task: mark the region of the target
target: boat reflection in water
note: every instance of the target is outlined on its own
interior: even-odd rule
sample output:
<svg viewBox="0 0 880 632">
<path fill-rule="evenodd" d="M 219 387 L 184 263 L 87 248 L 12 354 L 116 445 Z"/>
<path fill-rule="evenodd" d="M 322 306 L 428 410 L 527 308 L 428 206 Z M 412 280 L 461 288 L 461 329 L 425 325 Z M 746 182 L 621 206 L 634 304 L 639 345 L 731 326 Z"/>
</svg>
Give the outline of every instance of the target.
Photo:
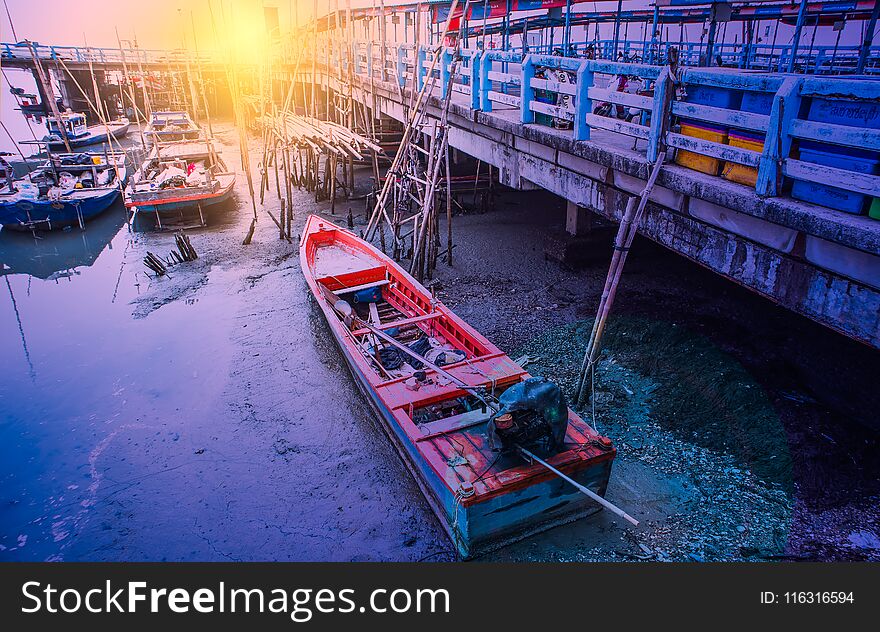
<svg viewBox="0 0 880 632">
<path fill-rule="evenodd" d="M 23 274 L 46 280 L 56 280 L 77 275 L 77 268 L 91 266 L 125 224 L 125 212 L 121 201 L 117 200 L 106 212 L 89 222 L 87 230 L 72 229 L 64 231 L 40 232 L 36 234 L 4 230 L 0 232 L 0 275 Z"/>
</svg>

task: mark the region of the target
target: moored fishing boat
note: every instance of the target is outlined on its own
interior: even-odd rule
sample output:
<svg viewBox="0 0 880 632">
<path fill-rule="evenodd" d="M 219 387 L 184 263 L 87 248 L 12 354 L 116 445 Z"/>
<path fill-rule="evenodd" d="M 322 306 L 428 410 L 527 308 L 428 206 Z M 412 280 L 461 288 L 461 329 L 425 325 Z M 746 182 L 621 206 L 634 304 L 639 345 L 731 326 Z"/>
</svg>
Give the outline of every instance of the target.
<svg viewBox="0 0 880 632">
<path fill-rule="evenodd" d="M 204 139 L 197 141 L 177 141 L 155 145 L 150 154 L 134 175 L 125 191 L 125 205 L 139 213 L 155 213 L 161 222 L 161 215 L 193 209 L 198 211 L 204 225 L 203 208 L 225 202 L 232 194 L 236 175 L 230 172 L 218 152 L 213 139 Z"/>
<path fill-rule="evenodd" d="M 199 138 L 202 132 L 201 128 L 195 123 L 186 111 L 153 111 L 143 133 L 148 143 L 159 143 L 172 141 L 191 140 Z"/>
<path fill-rule="evenodd" d="M 42 141 L 52 151 L 65 151 L 66 147 L 61 129 L 62 125 L 66 132 L 68 143 L 71 149 L 118 140 L 127 135 L 130 127 L 129 119 L 121 119 L 93 125 L 87 125 L 86 116 L 81 113 L 76 113 L 69 111 L 61 113 L 61 123 L 53 116 L 48 117 L 46 122 L 49 134 Z"/>
<path fill-rule="evenodd" d="M 597 434 L 566 405 L 560 389 L 546 379 L 533 377 L 436 299 L 394 261 L 360 238 L 317 216 L 309 216 L 301 239 L 299 260 L 307 282 L 358 385 L 462 557 L 470 557 L 596 511 L 600 506 L 570 483 L 574 482 L 603 501 L 616 451 L 609 440 Z M 552 469 L 527 455 L 537 456 Z"/>
<path fill-rule="evenodd" d="M 76 225 L 83 229 L 85 222 L 103 212 L 116 201 L 127 178 L 124 153 L 82 153 L 52 154 L 34 170 L 21 178 L 5 184 L 0 192 L 0 222 L 4 229 L 23 230 L 51 230 Z"/>
</svg>

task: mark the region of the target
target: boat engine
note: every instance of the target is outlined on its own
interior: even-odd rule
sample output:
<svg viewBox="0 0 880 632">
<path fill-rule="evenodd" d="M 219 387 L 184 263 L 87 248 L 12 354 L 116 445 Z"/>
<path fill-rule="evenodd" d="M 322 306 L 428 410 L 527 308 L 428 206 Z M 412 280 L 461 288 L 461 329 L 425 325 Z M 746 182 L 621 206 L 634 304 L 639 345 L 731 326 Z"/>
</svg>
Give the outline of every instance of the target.
<svg viewBox="0 0 880 632">
<path fill-rule="evenodd" d="M 543 377 L 532 377 L 505 390 L 499 398 L 502 408 L 491 419 L 489 425 L 489 442 L 493 450 L 500 451 L 514 450 L 518 446 L 530 445 L 543 440 L 551 451 L 558 451 L 563 447 L 568 421 L 568 407 L 563 393 L 557 385 Z"/>
</svg>

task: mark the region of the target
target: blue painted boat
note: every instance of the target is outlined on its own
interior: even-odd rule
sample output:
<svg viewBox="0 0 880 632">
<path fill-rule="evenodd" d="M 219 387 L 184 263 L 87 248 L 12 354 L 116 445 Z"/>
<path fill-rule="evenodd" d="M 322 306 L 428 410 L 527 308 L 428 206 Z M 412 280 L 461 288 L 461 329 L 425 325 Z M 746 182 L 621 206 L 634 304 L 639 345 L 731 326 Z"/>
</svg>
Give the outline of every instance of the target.
<svg viewBox="0 0 880 632">
<path fill-rule="evenodd" d="M 71 150 L 90 145 L 108 142 L 114 137 L 117 141 L 127 135 L 131 124 L 127 118 L 108 122 L 107 124 L 87 125 L 85 114 L 68 111 L 61 114 L 61 123 L 54 117 L 47 118 L 48 135 L 44 137 L 43 141 L 51 151 L 65 151 L 66 147 L 60 126 L 63 125 Z"/>
<path fill-rule="evenodd" d="M 600 505 L 540 464 L 525 460 L 505 439 L 514 427 L 542 428 L 546 409 L 529 408 L 516 394 L 533 386 L 546 387 L 550 382 L 532 376 L 435 298 L 393 260 L 353 234 L 315 215 L 309 217 L 300 241 L 300 264 L 312 294 L 317 302 L 358 386 L 462 558 L 471 557 L 600 510 Z M 552 408 L 552 435 L 532 435 L 527 442 L 530 450 L 573 481 L 601 497 L 606 490 L 616 452 L 610 440 L 599 435 L 573 411 L 567 408 L 558 387 L 548 386 L 545 394 L 557 389 Z M 423 349 L 419 354 L 434 366 L 400 355 L 398 345 Z"/>
<path fill-rule="evenodd" d="M 53 154 L 37 168 L 22 178 L 5 185 L 0 193 L 0 223 L 4 230 L 53 230 L 70 226 L 85 227 L 85 222 L 103 212 L 117 200 L 127 178 L 124 153 L 101 154 L 89 153 L 72 154 Z"/>
</svg>

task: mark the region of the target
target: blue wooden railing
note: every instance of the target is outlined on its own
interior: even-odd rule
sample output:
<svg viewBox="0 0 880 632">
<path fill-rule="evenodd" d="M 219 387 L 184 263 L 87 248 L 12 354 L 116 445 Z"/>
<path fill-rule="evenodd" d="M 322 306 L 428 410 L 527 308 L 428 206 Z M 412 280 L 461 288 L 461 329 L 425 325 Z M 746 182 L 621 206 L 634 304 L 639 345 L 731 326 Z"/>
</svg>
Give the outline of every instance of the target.
<svg viewBox="0 0 880 632">
<path fill-rule="evenodd" d="M 784 72 L 793 51 L 791 44 L 741 43 L 716 43 L 710 54 L 706 42 L 693 41 L 673 42 L 652 45 L 650 41 L 636 40 L 619 40 L 616 45 L 611 39 L 573 41 L 568 48 L 577 57 L 585 57 L 591 46 L 597 59 L 615 60 L 616 55 L 622 55 L 624 60 L 651 63 L 665 62 L 668 48 L 675 46 L 680 50 L 680 64 L 690 66 L 699 66 L 702 58 L 710 59 L 714 65 L 718 56 L 726 67 Z M 824 74 L 854 71 L 860 50 L 860 46 L 848 45 L 819 45 L 810 47 L 800 46 L 797 53 L 796 67 L 807 73 Z M 871 46 L 866 70 L 866 74 L 880 74 L 880 46 Z M 534 54 L 551 54 L 562 49 L 560 43 L 528 47 L 526 52 L 521 45 L 511 49 Z"/>
<path fill-rule="evenodd" d="M 480 102 L 480 109 L 487 112 L 492 112 L 494 103 L 501 103 L 514 107 L 521 107 L 521 92 L 522 78 L 520 72 L 510 72 L 512 65 L 516 66 L 522 64 L 522 55 L 517 52 L 487 51 L 481 55 L 479 62 L 480 67 L 479 82 L 481 95 Z M 500 65 L 499 70 L 495 69 L 496 64 Z"/>
<path fill-rule="evenodd" d="M 385 46 L 369 43 L 353 43 L 349 51 L 331 41 L 317 62 L 329 61 L 331 71 L 347 73 L 350 58 L 355 75 L 398 81 L 400 86 L 418 90 L 426 83 L 434 54 L 439 54 L 432 77 L 432 86 L 444 96 L 447 86 L 466 96 L 471 109 L 489 112 L 501 107 L 517 112 L 523 124 L 538 126 L 560 121 L 570 122 L 574 140 L 593 140 L 595 131 L 610 132 L 642 140 L 646 159 L 653 161 L 666 146 L 756 170 L 755 189 L 762 196 L 780 196 L 785 178 L 833 186 L 863 195 L 880 197 L 880 176 L 836 166 L 819 165 L 799 159 L 795 148 L 803 141 L 863 151 L 880 152 L 880 129 L 876 121 L 844 125 L 799 118 L 807 99 L 824 99 L 850 108 L 854 104 L 868 104 L 880 117 L 880 80 L 869 78 L 794 76 L 781 73 L 740 73 L 702 68 L 686 68 L 676 86 L 685 91 L 701 86 L 739 92 L 766 94 L 772 105 L 769 112 L 749 112 L 673 99 L 673 77 L 665 66 L 533 54 L 525 55 L 520 51 L 460 51 L 461 63 L 453 64 L 455 50 L 407 45 Z M 130 62 L 155 63 L 179 62 L 189 53 L 132 49 L 121 52 L 117 49 L 47 46 L 32 44 L 39 58 L 102 63 Z M 765 140 L 760 151 L 683 134 L 672 127 L 677 119 L 749 132 Z M 784 63 L 792 47 L 755 45 L 732 51 L 730 43 L 716 46 L 721 56 L 743 54 L 748 57 L 740 62 L 747 67 L 766 57 L 773 69 Z M 652 88 L 653 96 L 615 91 L 614 76 L 637 77 Z M 600 101 L 640 112 L 636 120 L 595 115 L 593 106 Z M 25 44 L 0 44 L 0 53 L 5 57 L 31 57 Z M 819 47 L 808 58 L 818 72 L 836 56 Z M 639 42 L 624 42 L 620 49 L 627 57 L 646 50 L 651 58 L 660 54 Z M 838 47 L 837 59 L 853 52 L 847 47 Z M 688 45 L 681 52 L 687 57 L 699 49 Z M 575 43 L 579 51 L 589 43 Z M 564 81 L 552 72 L 565 73 Z M 453 67 L 457 73 L 449 83 Z"/>
<path fill-rule="evenodd" d="M 593 140 L 597 131 L 624 135 L 641 142 L 645 157 L 652 162 L 666 146 L 755 170 L 755 191 L 763 196 L 779 196 L 784 178 L 829 184 L 865 195 L 880 197 L 880 176 L 813 164 L 796 158 L 795 141 L 811 141 L 843 147 L 880 152 L 880 130 L 866 127 L 828 124 L 799 118 L 802 100 L 818 97 L 846 104 L 851 102 L 880 104 L 880 80 L 824 76 L 820 78 L 769 73 L 739 73 L 702 68 L 685 68 L 675 82 L 667 66 L 582 59 L 496 50 L 483 51 L 463 50 L 459 64 L 453 64 L 454 50 L 423 47 L 419 50 L 406 46 L 387 47 L 385 64 L 396 65 L 400 86 L 418 89 L 429 79 L 427 73 L 436 49 L 441 57 L 435 67 L 433 86 L 443 97 L 448 86 L 466 96 L 471 109 L 491 112 L 499 108 L 515 112 L 524 125 L 545 126 L 562 121 L 570 122 L 573 140 Z M 751 112 L 690 102 L 675 97 L 676 89 L 681 97 L 701 87 L 765 95 L 771 110 Z M 761 151 L 683 134 L 674 125 L 679 120 L 711 127 L 739 130 L 764 141 Z M 616 91 L 616 76 L 638 77 L 648 89 L 644 95 Z M 593 113 L 596 105 L 602 101 L 638 114 L 620 119 Z M 370 63 L 359 62 L 358 73 L 372 76 L 381 75 L 382 60 L 367 52 Z M 457 75 L 449 81 L 453 66 Z"/>
<path fill-rule="evenodd" d="M 48 46 L 33 42 L 31 44 L 37 57 L 42 60 L 103 64 L 126 63 L 158 64 L 181 63 L 188 59 L 192 61 L 198 60 L 207 63 L 214 59 L 210 53 L 201 53 L 197 56 L 192 51 L 174 50 L 158 50 L 126 47 L 122 51 L 118 48 L 83 47 L 63 46 Z M 26 43 L 0 43 L 0 54 L 5 59 L 31 59 L 31 54 Z"/>
</svg>

